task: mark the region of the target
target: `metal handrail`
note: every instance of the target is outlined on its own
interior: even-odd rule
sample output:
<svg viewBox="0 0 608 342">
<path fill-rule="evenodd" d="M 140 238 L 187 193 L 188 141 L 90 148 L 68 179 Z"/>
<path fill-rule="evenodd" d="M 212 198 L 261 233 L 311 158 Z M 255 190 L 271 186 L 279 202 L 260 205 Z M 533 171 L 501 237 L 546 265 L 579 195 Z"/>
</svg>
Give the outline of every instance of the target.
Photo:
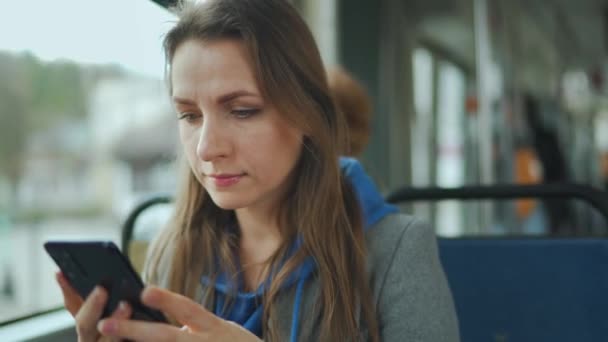
<svg viewBox="0 0 608 342">
<path fill-rule="evenodd" d="M 403 187 L 392 192 L 386 197 L 387 201 L 394 204 L 405 202 L 420 201 L 455 200 L 511 199 L 538 198 L 552 199 L 559 198 L 572 198 L 582 200 L 594 207 L 604 218 L 608 225 L 608 192 L 586 185 L 570 183 L 555 183 L 553 184 L 525 185 L 508 184 L 485 186 L 466 186 L 451 188 L 429 187 L 430 188 Z"/>
<path fill-rule="evenodd" d="M 410 187 L 402 187 L 390 193 L 385 199 L 389 202 L 395 204 L 406 202 L 425 201 L 456 200 L 513 199 L 538 198 L 552 199 L 559 198 L 572 198 L 582 200 L 594 207 L 603 217 L 608 225 L 608 193 L 587 185 L 566 183 L 558 184 L 522 185 L 509 184 L 485 186 L 466 186 L 451 188 L 430 187 L 426 188 Z M 140 214 L 149 207 L 159 204 L 165 204 L 173 201 L 173 196 L 166 194 L 152 196 L 138 204 L 130 213 L 123 225 L 121 247 L 125 252 L 132 238 L 135 222 Z"/>
<path fill-rule="evenodd" d="M 123 224 L 122 229 L 121 249 L 123 253 L 127 253 L 129 245 L 132 239 L 136 220 L 141 213 L 148 208 L 158 204 L 164 204 L 169 203 L 173 201 L 173 196 L 166 194 L 160 194 L 151 196 L 141 202 L 137 204 L 137 206 L 130 211 L 129 215 Z"/>
</svg>

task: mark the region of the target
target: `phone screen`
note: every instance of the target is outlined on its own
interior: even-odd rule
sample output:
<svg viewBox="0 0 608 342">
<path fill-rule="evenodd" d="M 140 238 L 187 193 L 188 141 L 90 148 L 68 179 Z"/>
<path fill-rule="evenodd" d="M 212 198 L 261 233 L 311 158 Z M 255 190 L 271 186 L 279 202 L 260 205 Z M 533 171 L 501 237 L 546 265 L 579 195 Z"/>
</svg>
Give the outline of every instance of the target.
<svg viewBox="0 0 608 342">
<path fill-rule="evenodd" d="M 127 257 L 124 256 L 113 242 L 104 241 L 71 242 L 61 241 L 49 241 L 44 244 L 45 249 L 59 267 L 68 281 L 84 300 L 97 285 L 103 286 L 108 292 L 109 297 L 103 312 L 102 318 L 110 316 L 114 312 L 120 301 L 124 300 L 132 306 L 133 312 L 132 319 L 139 320 L 167 322 L 167 320 L 161 312 L 144 306 L 140 300 L 140 295 L 144 285 L 138 274 L 134 270 Z"/>
</svg>

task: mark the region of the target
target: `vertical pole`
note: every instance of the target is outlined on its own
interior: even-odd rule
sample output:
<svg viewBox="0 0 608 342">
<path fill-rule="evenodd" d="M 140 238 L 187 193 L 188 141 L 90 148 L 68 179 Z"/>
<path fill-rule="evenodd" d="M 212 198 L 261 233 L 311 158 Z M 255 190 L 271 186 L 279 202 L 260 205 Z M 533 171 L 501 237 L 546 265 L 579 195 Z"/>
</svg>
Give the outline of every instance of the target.
<svg viewBox="0 0 608 342">
<path fill-rule="evenodd" d="M 491 67 L 491 46 L 489 38 L 488 15 L 487 0 L 474 0 L 474 6 L 475 35 L 476 57 L 477 87 L 479 108 L 478 109 L 478 123 L 479 151 L 480 183 L 484 185 L 489 185 L 494 183 L 494 178 L 493 169 L 494 165 L 493 158 L 493 127 L 491 101 L 489 89 L 489 77 L 488 73 Z M 480 227 L 482 231 L 488 229 L 492 223 L 493 215 L 493 205 L 489 201 L 481 204 Z"/>
<path fill-rule="evenodd" d="M 314 36 L 324 63 L 327 65 L 333 65 L 338 63 L 339 55 L 339 31 L 340 25 L 338 21 L 338 0 L 306 0 L 294 1 L 290 1 L 300 10 Z"/>
</svg>

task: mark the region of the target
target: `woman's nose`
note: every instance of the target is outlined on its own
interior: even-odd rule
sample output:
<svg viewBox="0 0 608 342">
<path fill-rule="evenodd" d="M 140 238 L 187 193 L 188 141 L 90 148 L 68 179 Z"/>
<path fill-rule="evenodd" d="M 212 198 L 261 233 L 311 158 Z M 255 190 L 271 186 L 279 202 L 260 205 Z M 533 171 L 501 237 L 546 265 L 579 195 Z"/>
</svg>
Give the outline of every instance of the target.
<svg viewBox="0 0 608 342">
<path fill-rule="evenodd" d="M 203 161 L 209 162 L 222 157 L 226 157 L 229 152 L 229 142 L 228 142 L 221 122 L 214 118 L 207 117 L 203 122 L 200 132 L 200 135 L 197 147 L 197 156 Z"/>
</svg>

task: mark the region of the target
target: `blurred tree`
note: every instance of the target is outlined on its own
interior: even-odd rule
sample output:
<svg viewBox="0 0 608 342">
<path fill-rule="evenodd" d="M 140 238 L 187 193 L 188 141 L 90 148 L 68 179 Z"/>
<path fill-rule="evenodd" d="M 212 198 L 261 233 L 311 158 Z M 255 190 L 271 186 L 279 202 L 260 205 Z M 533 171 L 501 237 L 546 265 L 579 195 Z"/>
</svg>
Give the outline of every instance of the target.
<svg viewBox="0 0 608 342">
<path fill-rule="evenodd" d="M 87 95 L 82 80 L 80 67 L 72 62 L 63 61 L 44 64 L 31 55 L 27 54 L 22 56 L 21 61 L 27 74 L 27 88 L 26 92 L 33 116 L 28 124 L 33 130 L 43 130 L 52 127 L 59 122 L 69 119 L 79 119 L 87 116 Z"/>
<path fill-rule="evenodd" d="M 23 157 L 26 145 L 26 137 L 28 133 L 27 121 L 28 113 L 28 107 L 24 98 L 14 90 L 9 88 L 5 84 L 0 84 L 0 175 L 3 175 L 8 181 L 11 190 L 9 196 L 13 197 L 16 193 L 16 189 L 23 167 Z"/>
<path fill-rule="evenodd" d="M 86 120 L 88 107 L 87 100 L 90 92 L 100 79 L 107 78 L 122 77 L 127 73 L 117 65 L 83 66 L 66 60 L 47 63 L 41 61 L 30 53 L 14 54 L 0 51 L 0 186 L 4 178 L 9 184 L 9 200 L 14 206 L 18 186 L 27 157 L 29 143 L 35 135 L 52 131 L 67 123 Z M 63 155 L 69 159 L 71 151 L 51 151 L 57 155 Z M 14 208 L 9 208 L 8 212 L 14 212 Z"/>
<path fill-rule="evenodd" d="M 9 204 L 16 202 L 12 200 L 16 195 L 18 182 L 22 173 L 23 163 L 23 157 L 26 146 L 26 141 L 28 133 L 28 125 L 29 107 L 26 96 L 26 76 L 18 60 L 7 55 L 0 55 L 0 180 L 3 178 L 8 181 L 9 189 Z"/>
</svg>

